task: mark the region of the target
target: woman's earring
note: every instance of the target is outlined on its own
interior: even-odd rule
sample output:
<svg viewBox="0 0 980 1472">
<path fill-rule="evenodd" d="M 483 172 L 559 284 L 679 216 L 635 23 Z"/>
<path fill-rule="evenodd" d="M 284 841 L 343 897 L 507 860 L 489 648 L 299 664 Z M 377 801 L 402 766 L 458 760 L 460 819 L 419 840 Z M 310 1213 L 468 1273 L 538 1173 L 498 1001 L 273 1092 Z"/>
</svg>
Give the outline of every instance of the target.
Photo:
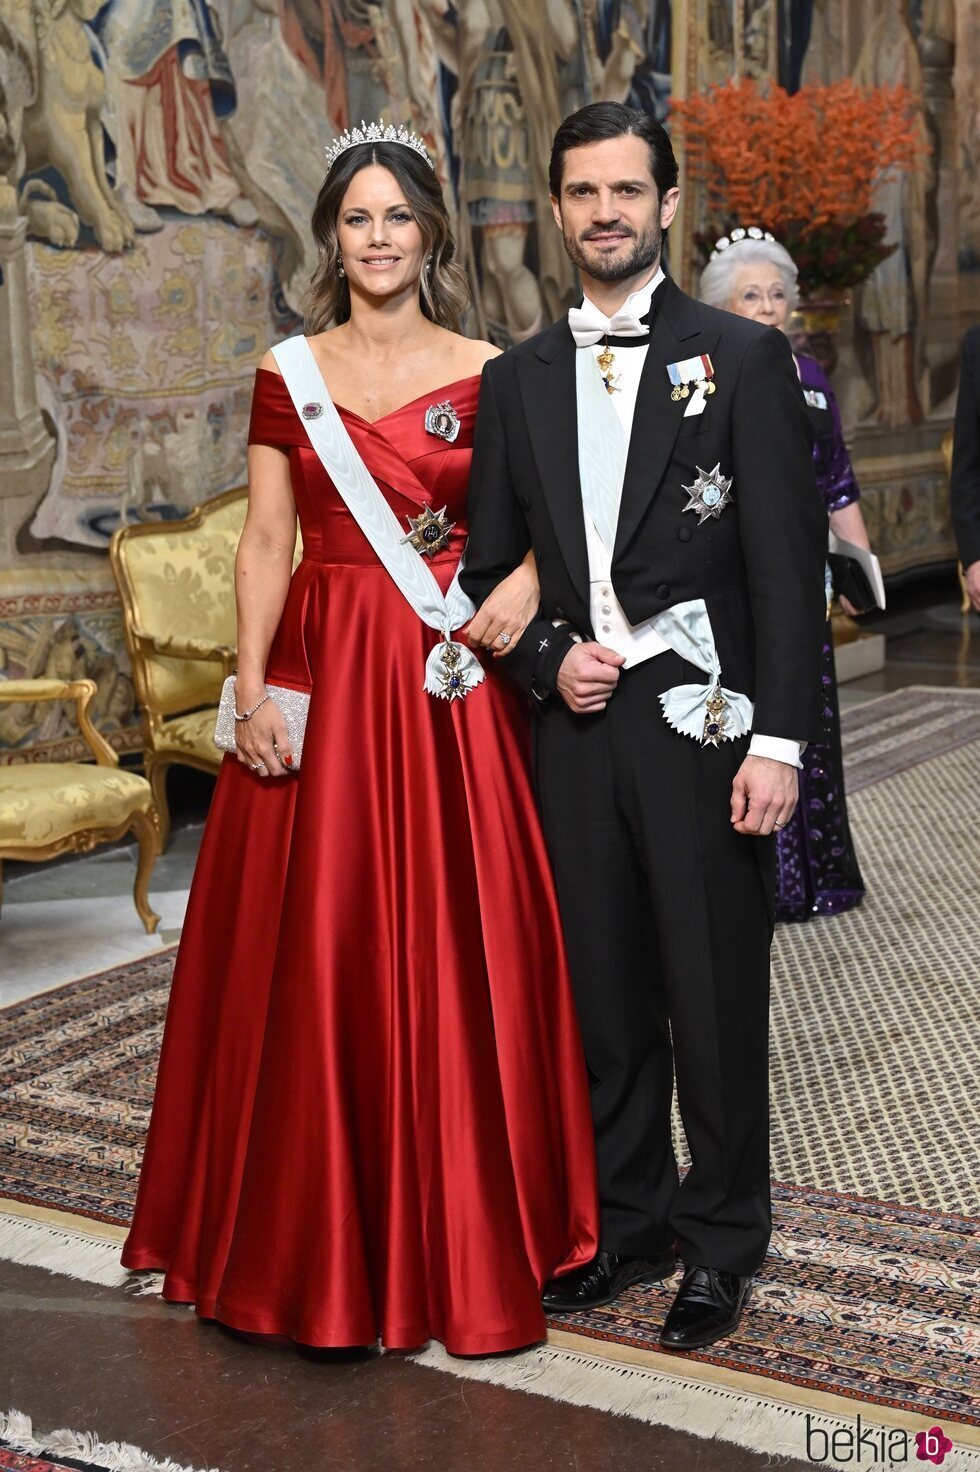
<svg viewBox="0 0 980 1472">
<path fill-rule="evenodd" d="M 337 271 L 340 278 L 344 278 L 346 274 L 345 271 L 342 259 L 339 259 Z"/>
<path fill-rule="evenodd" d="M 431 276 L 434 270 L 434 258 L 431 253 L 427 258 L 426 264 L 429 275 Z"/>
</svg>

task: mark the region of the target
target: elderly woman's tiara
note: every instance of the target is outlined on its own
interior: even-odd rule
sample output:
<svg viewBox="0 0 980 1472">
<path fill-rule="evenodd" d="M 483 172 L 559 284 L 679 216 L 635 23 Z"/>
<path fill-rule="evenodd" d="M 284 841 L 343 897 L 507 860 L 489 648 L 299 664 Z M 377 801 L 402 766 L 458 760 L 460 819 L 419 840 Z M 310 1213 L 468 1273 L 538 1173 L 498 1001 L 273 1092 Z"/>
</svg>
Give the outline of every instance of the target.
<svg viewBox="0 0 980 1472">
<path fill-rule="evenodd" d="M 325 148 L 328 173 L 341 155 L 350 149 L 364 143 L 392 143 L 409 147 L 425 160 L 434 171 L 435 167 L 422 139 L 404 126 L 384 125 L 380 122 L 367 123 L 362 119 L 361 126 L 347 130 Z"/>
<path fill-rule="evenodd" d="M 716 259 L 728 249 L 744 240 L 763 241 L 775 243 L 775 238 L 771 232 L 763 230 L 755 225 L 746 228 L 738 227 L 732 230 L 729 235 L 722 235 L 715 243 L 710 259 Z"/>
</svg>

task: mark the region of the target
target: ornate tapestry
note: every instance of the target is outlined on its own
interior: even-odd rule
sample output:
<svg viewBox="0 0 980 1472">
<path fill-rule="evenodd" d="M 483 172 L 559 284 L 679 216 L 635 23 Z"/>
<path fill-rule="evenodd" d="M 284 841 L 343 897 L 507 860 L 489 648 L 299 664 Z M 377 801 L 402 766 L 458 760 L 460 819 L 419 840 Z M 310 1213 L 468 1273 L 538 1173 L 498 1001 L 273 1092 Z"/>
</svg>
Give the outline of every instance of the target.
<svg viewBox="0 0 980 1472">
<path fill-rule="evenodd" d="M 474 298 L 466 329 L 507 346 L 533 334 L 570 304 L 576 283 L 550 218 L 546 180 L 551 135 L 563 115 L 593 99 L 623 100 L 670 124 L 670 101 L 731 77 L 773 78 L 792 89 L 808 77 L 902 78 L 919 88 L 932 154 L 915 187 L 927 207 L 923 219 L 887 197 L 902 250 L 856 308 L 854 343 L 844 342 L 836 382 L 861 462 L 869 462 L 874 519 L 885 531 L 885 570 L 947 557 L 951 551 L 938 455 L 955 385 L 958 267 L 980 265 L 975 180 L 980 167 L 974 103 L 980 35 L 973 7 L 932 0 L 802 0 L 790 6 L 758 0 L 356 0 L 0 0 L 0 676 L 90 674 L 100 686 L 95 718 L 120 750 L 138 745 L 132 693 L 106 551 L 113 530 L 130 521 L 172 518 L 243 480 L 252 374 L 266 347 L 300 327 L 303 293 L 314 259 L 307 221 L 323 174 L 323 147 L 343 128 L 364 118 L 408 123 L 424 136 L 447 194 Z M 915 336 L 923 414 L 909 475 L 898 465 L 896 445 L 867 439 L 878 368 L 862 351 L 861 333 L 894 319 Z M 30 711 L 7 706 L 0 730 L 0 761 L 69 752 L 76 745 L 67 711 L 49 707 L 39 728 Z M 671 270 L 688 289 L 697 289 L 690 239 L 700 224 L 698 192 L 689 189 L 670 241 Z"/>
</svg>

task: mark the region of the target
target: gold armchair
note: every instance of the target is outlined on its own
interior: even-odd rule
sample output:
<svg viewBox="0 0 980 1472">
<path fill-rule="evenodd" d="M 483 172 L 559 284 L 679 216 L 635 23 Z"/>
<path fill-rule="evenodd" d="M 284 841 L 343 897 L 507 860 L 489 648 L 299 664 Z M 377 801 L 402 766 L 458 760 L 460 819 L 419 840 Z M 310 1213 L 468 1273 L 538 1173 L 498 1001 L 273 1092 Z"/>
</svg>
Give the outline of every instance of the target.
<svg viewBox="0 0 980 1472">
<path fill-rule="evenodd" d="M 124 627 L 143 727 L 145 771 L 159 816 L 161 851 L 169 840 L 170 821 L 166 793 L 166 772 L 176 762 L 215 774 L 220 768 L 221 755 L 212 740 L 222 680 L 236 667 L 236 618 L 234 584 L 234 559 L 247 508 L 247 490 L 240 486 L 200 506 L 183 520 L 126 526 L 113 535 L 109 557 L 122 602 Z"/>
<path fill-rule="evenodd" d="M 2 860 L 41 861 L 70 851 L 83 852 L 133 831 L 140 846 L 133 900 L 147 933 L 155 932 L 159 919 L 148 903 L 148 886 L 157 851 L 157 824 L 150 785 L 142 776 L 119 769 L 117 755 L 92 723 L 87 710 L 97 688 L 91 679 L 65 680 L 43 678 L 0 680 L 0 702 L 35 703 L 74 699 L 80 732 L 95 759 L 95 766 L 87 762 L 27 762 L 0 766 L 0 900 L 2 904 Z"/>
</svg>

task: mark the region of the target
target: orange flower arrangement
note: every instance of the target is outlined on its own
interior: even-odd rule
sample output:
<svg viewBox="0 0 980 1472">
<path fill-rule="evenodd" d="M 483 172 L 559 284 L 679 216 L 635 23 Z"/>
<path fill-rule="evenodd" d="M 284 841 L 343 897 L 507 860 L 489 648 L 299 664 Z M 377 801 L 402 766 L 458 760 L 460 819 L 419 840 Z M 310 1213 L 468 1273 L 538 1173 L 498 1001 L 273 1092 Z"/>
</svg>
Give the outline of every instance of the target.
<svg viewBox="0 0 980 1472">
<path fill-rule="evenodd" d="M 695 98 L 673 101 L 670 114 L 684 145 L 689 176 L 705 184 L 709 218 L 718 233 L 735 224 L 756 223 L 774 232 L 795 258 L 803 292 L 823 285 L 854 286 L 895 247 L 882 244 L 884 221 L 871 212 L 875 181 L 888 169 L 912 172 L 928 148 L 914 95 L 905 87 L 862 89 L 846 79 L 826 86 L 808 85 L 791 95 L 780 87 L 745 79 L 716 85 Z"/>
</svg>

